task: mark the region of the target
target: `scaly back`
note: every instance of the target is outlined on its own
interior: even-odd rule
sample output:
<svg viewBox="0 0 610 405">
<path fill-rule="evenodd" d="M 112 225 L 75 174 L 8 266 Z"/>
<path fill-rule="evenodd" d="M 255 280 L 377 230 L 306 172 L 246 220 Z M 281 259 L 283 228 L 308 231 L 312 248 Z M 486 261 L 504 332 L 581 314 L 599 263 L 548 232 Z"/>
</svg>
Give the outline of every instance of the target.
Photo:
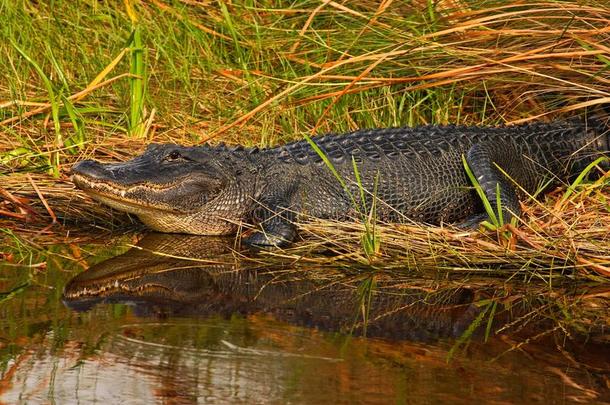
<svg viewBox="0 0 610 405">
<path fill-rule="evenodd" d="M 564 161 L 578 151 L 584 149 L 601 151 L 606 145 L 594 144 L 597 134 L 583 123 L 572 121 L 552 124 L 539 123 L 515 126 L 493 127 L 442 126 L 430 125 L 411 128 L 407 127 L 382 129 L 361 130 L 341 135 L 330 134 L 312 138 L 333 165 L 351 164 L 352 155 L 357 163 L 399 158 L 418 159 L 427 156 L 437 156 L 447 152 L 463 154 L 474 144 L 487 141 L 510 142 L 516 143 L 524 153 L 536 159 L 542 164 L 550 164 L 549 169 L 556 168 L 555 161 Z M 262 151 L 273 155 L 282 162 L 304 165 L 314 164 L 323 166 L 323 161 L 307 141 L 304 140 Z"/>
</svg>

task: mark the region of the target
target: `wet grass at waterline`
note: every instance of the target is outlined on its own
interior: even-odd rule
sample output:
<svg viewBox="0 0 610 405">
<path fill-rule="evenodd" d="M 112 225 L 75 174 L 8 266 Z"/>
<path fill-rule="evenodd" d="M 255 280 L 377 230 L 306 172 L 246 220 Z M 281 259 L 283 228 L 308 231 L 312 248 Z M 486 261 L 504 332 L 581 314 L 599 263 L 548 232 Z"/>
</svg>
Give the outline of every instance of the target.
<svg viewBox="0 0 610 405">
<path fill-rule="evenodd" d="M 222 141 L 262 147 L 303 138 L 304 134 L 347 131 L 359 128 L 446 123 L 491 125 L 590 114 L 589 108 L 610 102 L 610 32 L 607 28 L 610 8 L 604 1 L 530 2 L 425 2 L 360 2 L 356 5 L 305 1 L 286 8 L 270 2 L 197 3 L 159 0 L 110 4 L 86 1 L 37 4 L 0 0 L 3 23 L 0 30 L 0 112 L 1 226 L 35 246 L 56 235 L 69 241 L 75 233 L 62 225 L 86 225 L 90 232 L 118 231 L 137 225 L 137 221 L 94 203 L 73 188 L 68 177 L 69 167 L 80 159 L 123 160 L 141 151 L 150 141 L 192 144 Z M 609 218 L 607 179 L 604 174 L 597 183 L 581 183 L 527 203 L 522 222 L 482 233 L 442 228 L 374 223 L 374 235 L 360 223 L 311 222 L 300 226 L 304 241 L 286 251 L 268 254 L 319 260 L 311 253 L 334 251 L 333 260 L 417 269 L 434 265 L 465 270 L 502 268 L 527 279 L 579 275 L 598 281 L 610 276 L 610 253 L 607 241 Z M 362 234 L 371 236 L 373 249 L 363 250 Z M 15 238 L 5 236 L 7 246 L 16 246 Z"/>
</svg>

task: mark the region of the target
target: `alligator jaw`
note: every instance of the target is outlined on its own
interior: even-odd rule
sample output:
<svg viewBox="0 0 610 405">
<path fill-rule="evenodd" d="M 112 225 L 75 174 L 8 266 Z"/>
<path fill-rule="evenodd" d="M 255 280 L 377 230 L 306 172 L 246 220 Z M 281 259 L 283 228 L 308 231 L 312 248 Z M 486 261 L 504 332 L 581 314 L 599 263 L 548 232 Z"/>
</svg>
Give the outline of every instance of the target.
<svg viewBox="0 0 610 405">
<path fill-rule="evenodd" d="M 175 187 L 174 184 L 161 185 L 137 184 L 126 186 L 118 186 L 103 180 L 96 179 L 82 174 L 73 173 L 71 181 L 79 188 L 96 200 L 101 202 L 114 208 L 136 214 L 149 213 L 153 210 L 175 214 L 188 214 L 188 212 L 183 212 L 164 204 L 160 204 L 154 205 L 142 200 L 136 200 L 129 195 L 140 190 L 145 190 L 148 192 L 157 192 L 162 193 Z"/>
<path fill-rule="evenodd" d="M 164 291 L 170 291 L 165 287 L 154 283 L 142 284 L 134 286 L 133 287 L 122 281 L 115 279 L 105 283 L 89 284 L 91 285 L 78 288 L 68 285 L 64 291 L 64 299 L 73 300 L 99 299 L 112 296 L 121 293 L 126 293 L 135 296 L 144 296 L 146 293 Z"/>
<path fill-rule="evenodd" d="M 79 312 L 88 311 L 98 304 L 105 302 L 122 302 L 121 298 L 129 298 L 129 301 L 140 299 L 145 300 L 154 300 L 156 298 L 163 300 L 170 298 L 175 292 L 157 283 L 150 283 L 132 286 L 125 282 L 116 280 L 105 283 L 96 283 L 86 286 L 78 287 L 69 283 L 64 290 L 62 300 L 67 307 Z"/>
<path fill-rule="evenodd" d="M 64 297 L 68 299 L 75 299 L 96 298 L 103 295 L 107 295 L 109 293 L 118 291 L 121 286 L 118 279 L 109 282 L 106 284 L 100 284 L 99 286 L 91 285 L 88 287 L 76 288 L 67 286 L 63 293 Z"/>
</svg>

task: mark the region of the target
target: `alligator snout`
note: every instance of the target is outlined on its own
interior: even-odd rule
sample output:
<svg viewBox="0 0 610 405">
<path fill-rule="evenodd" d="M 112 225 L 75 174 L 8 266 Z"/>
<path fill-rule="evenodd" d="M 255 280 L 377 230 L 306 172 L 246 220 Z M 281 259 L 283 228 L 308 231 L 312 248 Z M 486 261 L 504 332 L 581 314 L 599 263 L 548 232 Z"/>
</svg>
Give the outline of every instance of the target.
<svg viewBox="0 0 610 405">
<path fill-rule="evenodd" d="M 92 160 L 86 160 L 79 162 L 72 167 L 72 174 L 75 174 L 95 179 L 107 179 L 109 174 L 107 169 L 100 163 L 96 161 Z"/>
</svg>

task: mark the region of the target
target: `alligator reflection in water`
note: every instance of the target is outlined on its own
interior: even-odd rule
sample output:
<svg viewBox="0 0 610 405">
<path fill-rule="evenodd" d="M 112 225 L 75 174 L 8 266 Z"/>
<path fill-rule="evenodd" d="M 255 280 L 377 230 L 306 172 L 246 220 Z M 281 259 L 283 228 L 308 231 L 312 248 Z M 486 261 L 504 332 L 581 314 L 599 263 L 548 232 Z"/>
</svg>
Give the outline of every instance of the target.
<svg viewBox="0 0 610 405">
<path fill-rule="evenodd" d="M 418 288 L 397 287 L 395 282 L 378 275 L 338 273 L 336 269 L 304 270 L 281 264 L 258 263 L 253 260 L 238 260 L 232 251 L 233 239 L 212 238 L 184 235 L 150 234 L 128 252 L 100 263 L 72 279 L 65 288 L 64 301 L 71 309 L 87 310 L 99 303 L 127 303 L 132 305 L 136 314 L 143 316 L 153 315 L 198 317 L 267 314 L 278 320 L 301 326 L 386 338 L 429 341 L 444 337 L 460 336 L 480 312 L 473 303 L 475 294 L 470 289 L 455 287 L 431 292 Z"/>
<path fill-rule="evenodd" d="M 430 342 L 443 338 L 471 337 L 503 328 L 519 339 L 527 339 L 536 335 L 544 336 L 551 330 L 566 330 L 566 325 L 557 326 L 549 304 L 539 292 L 533 292 L 534 299 L 527 301 L 525 293 L 513 285 L 511 294 L 492 285 L 467 288 L 461 283 L 409 277 L 404 274 L 375 272 L 365 269 L 345 269 L 298 266 L 258 257 L 246 258 L 233 250 L 233 239 L 215 238 L 186 235 L 149 234 L 135 247 L 123 254 L 102 262 L 73 278 L 65 287 L 63 302 L 72 309 L 85 311 L 100 303 L 126 303 L 132 306 L 136 315 L 143 316 L 202 317 L 265 314 L 277 320 L 304 327 L 399 340 Z M 503 304 L 497 305 L 503 295 L 508 310 L 502 311 Z"/>
</svg>

